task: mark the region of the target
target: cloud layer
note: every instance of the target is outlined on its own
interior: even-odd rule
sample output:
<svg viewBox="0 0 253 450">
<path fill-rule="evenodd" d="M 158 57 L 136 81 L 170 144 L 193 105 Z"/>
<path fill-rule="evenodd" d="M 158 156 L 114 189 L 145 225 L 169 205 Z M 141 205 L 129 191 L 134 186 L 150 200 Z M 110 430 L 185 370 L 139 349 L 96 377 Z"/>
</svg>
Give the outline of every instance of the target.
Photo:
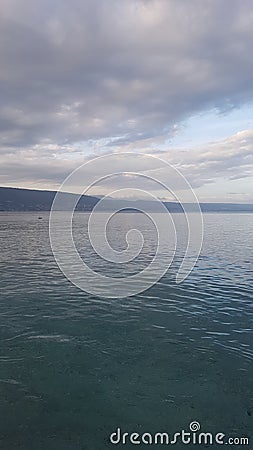
<svg viewBox="0 0 253 450">
<path fill-rule="evenodd" d="M 222 112 L 253 101 L 253 60 L 251 56 L 253 45 L 253 9 L 251 0 L 194 0 L 190 2 L 179 0 L 88 0 L 58 1 L 2 0 L 0 7 L 0 140 L 2 184 L 13 184 L 18 175 L 20 181 L 50 181 L 52 188 L 78 160 L 83 158 L 80 153 L 105 146 L 112 149 L 130 146 L 137 149 L 151 143 L 150 148 L 174 134 L 177 124 L 198 112 L 214 108 Z M 248 176 L 252 168 L 251 152 L 252 134 L 250 130 L 245 135 L 247 151 L 243 145 L 241 136 L 234 136 L 224 141 L 218 150 L 215 143 L 196 152 L 192 149 L 185 153 L 169 150 L 170 158 L 183 168 L 195 177 L 193 183 L 205 183 L 216 176 L 238 177 L 238 163 L 242 169 L 241 176 Z"/>
</svg>

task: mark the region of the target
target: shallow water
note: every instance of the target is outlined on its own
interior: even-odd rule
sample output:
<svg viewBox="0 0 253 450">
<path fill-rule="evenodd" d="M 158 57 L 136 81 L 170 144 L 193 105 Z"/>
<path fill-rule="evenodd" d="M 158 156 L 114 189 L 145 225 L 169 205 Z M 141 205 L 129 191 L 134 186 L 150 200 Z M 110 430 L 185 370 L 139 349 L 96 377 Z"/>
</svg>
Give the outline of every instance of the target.
<svg viewBox="0 0 253 450">
<path fill-rule="evenodd" d="M 65 278 L 58 268 L 51 253 L 48 235 L 48 213 L 35 213 L 0 213 L 1 233 L 0 276 L 1 293 L 0 314 L 1 329 L 0 374 L 0 448 L 4 450 L 17 449 L 76 450 L 113 448 L 108 436 L 119 427 L 125 432 L 152 433 L 160 431 L 174 432 L 189 428 L 190 422 L 197 420 L 204 431 L 221 432 L 230 436 L 249 436 L 253 446 L 253 340 L 252 336 L 253 304 L 252 270 L 253 266 L 253 214 L 208 214 L 204 215 L 205 233 L 203 249 L 196 267 L 188 279 L 181 285 L 175 285 L 176 262 L 160 282 L 144 293 L 125 299 L 100 299 L 80 291 Z M 111 233 L 111 243 L 117 247 L 127 226 L 142 220 L 138 214 L 121 214 Z M 145 256 L 128 270 L 134 270 L 147 262 L 153 245 L 144 249 Z M 75 223 L 78 241 L 79 225 L 87 220 L 87 214 L 78 214 Z M 110 270 L 100 261 L 96 268 L 103 271 Z M 130 443 L 113 446 L 120 448 L 135 448 Z M 91 254 L 87 250 L 85 254 L 94 265 Z M 182 443 L 175 448 L 185 448 Z M 210 448 L 222 448 L 213 444 Z"/>
</svg>

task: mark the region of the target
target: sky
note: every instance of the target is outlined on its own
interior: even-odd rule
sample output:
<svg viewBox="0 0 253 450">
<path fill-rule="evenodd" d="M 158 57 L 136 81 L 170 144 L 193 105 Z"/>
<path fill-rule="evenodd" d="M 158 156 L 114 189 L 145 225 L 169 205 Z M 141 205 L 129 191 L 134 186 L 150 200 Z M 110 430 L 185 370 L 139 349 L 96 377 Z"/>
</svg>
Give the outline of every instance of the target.
<svg viewBox="0 0 253 450">
<path fill-rule="evenodd" d="M 0 185 L 17 187 L 54 190 L 58 188 L 72 170 L 95 156 L 126 152 L 157 155 L 176 167 L 189 181 L 200 201 L 221 202 L 253 202 L 253 0 L 91 0 L 0 0 Z M 110 192 L 110 186 L 100 183 L 92 193 L 101 195 Z M 142 169 L 135 163 L 133 170 Z"/>
</svg>

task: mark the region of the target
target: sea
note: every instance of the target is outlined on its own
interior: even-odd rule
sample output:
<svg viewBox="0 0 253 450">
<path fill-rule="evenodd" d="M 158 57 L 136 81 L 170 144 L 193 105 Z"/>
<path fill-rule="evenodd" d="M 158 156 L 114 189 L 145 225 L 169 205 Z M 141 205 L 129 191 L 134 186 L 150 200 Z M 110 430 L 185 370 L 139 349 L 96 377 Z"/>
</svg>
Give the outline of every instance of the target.
<svg viewBox="0 0 253 450">
<path fill-rule="evenodd" d="M 204 237 L 202 251 L 192 272 L 182 284 L 176 284 L 175 277 L 180 256 L 176 254 L 174 263 L 157 283 L 144 292 L 128 297 L 104 298 L 83 291 L 71 283 L 60 270 L 52 253 L 49 237 L 49 212 L 0 212 L 1 251 L 0 256 L 0 446 L 0 450 L 88 450 L 150 448 L 203 448 L 218 449 L 224 446 L 216 440 L 217 433 L 227 448 L 253 449 L 253 214 L 204 213 Z M 130 213 L 118 213 L 115 224 L 111 224 L 109 242 L 115 248 L 125 247 L 125 231 L 142 224 L 142 214 Z M 78 213 L 74 225 L 82 257 L 96 270 L 96 265 L 92 252 L 81 238 L 87 227 L 89 213 Z M 126 267 L 111 267 L 106 260 L 100 258 L 97 269 L 107 276 L 112 271 L 114 277 L 128 274 Z M 148 264 L 152 249 L 148 242 L 143 253 L 129 270 L 138 270 Z M 158 433 L 166 433 L 171 438 L 169 442 L 154 441 Z M 207 440 L 200 443 L 196 440 L 201 432 L 210 434 Z M 182 431 L 190 433 L 191 443 L 182 442 Z M 177 442 L 172 443 L 175 433 L 179 433 Z"/>
</svg>

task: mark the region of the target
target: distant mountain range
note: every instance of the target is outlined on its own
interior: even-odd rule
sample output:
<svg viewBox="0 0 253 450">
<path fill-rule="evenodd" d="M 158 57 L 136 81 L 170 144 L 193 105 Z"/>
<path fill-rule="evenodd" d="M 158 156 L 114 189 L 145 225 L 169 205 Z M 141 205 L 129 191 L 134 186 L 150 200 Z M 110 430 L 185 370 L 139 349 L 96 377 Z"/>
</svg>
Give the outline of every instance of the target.
<svg viewBox="0 0 253 450">
<path fill-rule="evenodd" d="M 1 187 L 0 188 L 0 211 L 50 211 L 56 191 L 48 191 Z M 199 203 L 203 212 L 253 212 L 253 204 L 212 203 Z M 128 200 L 121 200 L 111 199 L 110 202 L 113 208 L 113 209 L 124 208 L 129 211 L 141 209 L 145 203 L 145 210 L 153 210 L 154 203 L 140 200 L 131 200 L 131 207 Z M 98 202 L 101 198 L 93 196 L 82 195 L 77 205 L 76 210 L 79 211 L 91 211 Z M 173 202 L 164 202 L 164 204 L 170 212 L 182 212 L 182 208 L 179 203 Z M 66 193 L 66 203 L 74 194 Z"/>
</svg>

